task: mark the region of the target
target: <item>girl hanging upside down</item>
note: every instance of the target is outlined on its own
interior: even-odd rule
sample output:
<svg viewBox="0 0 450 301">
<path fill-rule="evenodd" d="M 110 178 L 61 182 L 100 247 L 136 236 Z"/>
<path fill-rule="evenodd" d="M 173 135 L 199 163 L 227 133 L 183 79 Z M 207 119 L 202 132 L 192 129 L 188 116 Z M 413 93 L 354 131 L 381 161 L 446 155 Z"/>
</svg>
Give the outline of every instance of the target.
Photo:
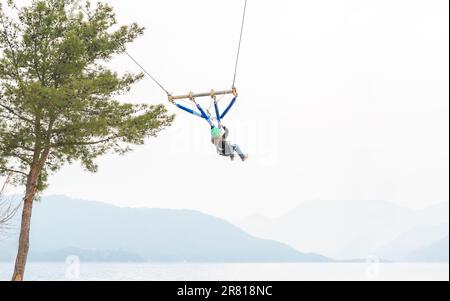
<svg viewBox="0 0 450 301">
<path fill-rule="evenodd" d="M 186 112 L 206 120 L 211 128 L 211 135 L 212 137 L 211 142 L 214 144 L 219 155 L 227 157 L 234 161 L 236 153 L 240 157 L 243 162 L 248 159 L 248 155 L 243 153 L 239 146 L 235 144 L 231 144 L 227 139 L 229 132 L 228 128 L 222 125 L 222 121 L 237 101 L 237 92 L 235 88 L 231 91 L 224 91 L 220 92 L 221 95 L 233 93 L 234 97 L 223 113 L 221 113 L 218 104 L 216 97 L 217 93 L 213 90 L 211 92 L 211 96 L 214 102 L 214 106 L 216 114 L 215 120 L 213 120 L 209 111 L 205 111 L 195 100 L 193 93 L 191 92 L 188 98 L 193 102 L 197 108 L 198 111 L 195 110 L 175 102 L 174 99 L 184 99 L 188 97 L 185 96 L 174 97 L 170 96 L 169 100 L 180 109 Z M 217 121 L 217 125 L 212 121 Z M 200 96 L 204 96 L 202 93 Z M 222 130 L 225 132 L 222 134 Z"/>
<path fill-rule="evenodd" d="M 248 159 L 248 155 L 244 154 L 238 145 L 232 144 L 226 140 L 229 134 L 228 127 L 222 126 L 224 133 L 222 134 L 221 128 L 214 126 L 211 127 L 212 143 L 214 144 L 219 155 L 229 157 L 233 162 L 235 158 L 235 154 L 239 155 L 239 156 L 244 163 Z"/>
</svg>

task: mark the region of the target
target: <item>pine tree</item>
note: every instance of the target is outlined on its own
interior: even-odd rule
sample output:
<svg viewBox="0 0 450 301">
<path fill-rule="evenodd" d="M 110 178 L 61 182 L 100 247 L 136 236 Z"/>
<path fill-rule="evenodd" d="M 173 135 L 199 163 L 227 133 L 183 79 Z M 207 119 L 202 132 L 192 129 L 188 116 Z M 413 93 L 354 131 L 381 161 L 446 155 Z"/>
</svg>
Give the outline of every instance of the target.
<svg viewBox="0 0 450 301">
<path fill-rule="evenodd" d="M 33 203 L 38 195 L 48 186 L 48 175 L 59 170 L 64 164 L 79 161 L 87 171 L 96 172 L 95 159 L 109 152 L 124 154 L 130 151 L 132 145 L 142 145 L 147 137 L 156 137 L 160 131 L 171 125 L 173 118 L 162 105 L 137 105 L 118 102 L 117 96 L 128 93 L 132 85 L 143 78 L 143 74 L 118 74 L 108 68 L 107 63 L 113 56 L 123 53 L 127 45 L 143 34 L 144 29 L 136 24 L 118 27 L 113 8 L 108 5 L 99 3 L 93 6 L 86 2 L 81 10 L 72 6 L 80 0 L 33 0 L 29 6 L 17 8 L 12 0 L 8 0 L 6 5 L 0 6 L 0 175 L 12 175 L 16 184 L 24 185 L 23 209 L 18 251 L 13 279 L 19 281 L 23 280 L 29 245 L 29 237 Z"/>
</svg>

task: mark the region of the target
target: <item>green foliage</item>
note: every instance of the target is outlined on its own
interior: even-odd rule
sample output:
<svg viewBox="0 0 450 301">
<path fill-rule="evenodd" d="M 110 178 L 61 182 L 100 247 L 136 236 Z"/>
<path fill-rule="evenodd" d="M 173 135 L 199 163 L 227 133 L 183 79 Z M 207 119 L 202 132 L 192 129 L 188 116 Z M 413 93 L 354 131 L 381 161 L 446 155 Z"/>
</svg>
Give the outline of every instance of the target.
<svg viewBox="0 0 450 301">
<path fill-rule="evenodd" d="M 39 177 L 38 191 L 42 191 L 46 187 L 48 175 L 60 169 L 63 164 L 78 161 L 89 171 L 96 172 L 95 159 L 108 152 L 123 154 L 131 150 L 130 145 L 142 145 L 147 137 L 154 137 L 163 129 L 171 124 L 173 119 L 162 105 L 143 105 L 125 104 L 118 101 L 117 96 L 128 93 L 132 85 L 143 78 L 142 74 L 118 74 L 107 68 L 106 64 L 113 56 L 124 52 L 127 45 L 143 34 L 144 29 L 136 24 L 118 27 L 112 7 L 99 3 L 94 7 L 87 1 L 82 8 L 88 15 L 77 7 L 71 14 L 70 10 L 79 0 L 33 0 L 30 6 L 18 8 L 9 0 L 6 5 L 0 6 L 0 175 L 14 173 L 16 181 L 25 182 L 32 167 L 42 165 Z"/>
</svg>

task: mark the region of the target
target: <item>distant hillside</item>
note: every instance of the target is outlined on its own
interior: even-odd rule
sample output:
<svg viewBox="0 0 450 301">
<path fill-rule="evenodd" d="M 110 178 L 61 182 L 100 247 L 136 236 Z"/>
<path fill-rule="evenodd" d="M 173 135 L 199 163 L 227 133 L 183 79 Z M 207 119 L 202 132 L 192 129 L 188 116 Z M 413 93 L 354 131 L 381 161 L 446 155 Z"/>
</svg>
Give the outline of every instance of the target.
<svg viewBox="0 0 450 301">
<path fill-rule="evenodd" d="M 404 261 L 412 252 L 426 248 L 448 236 L 449 232 L 449 224 L 440 224 L 442 225 L 424 226 L 414 228 L 400 235 L 395 240 L 391 241 L 378 250 L 377 253 L 382 257 L 397 261 Z M 439 252 L 443 252 L 441 250 L 433 249 Z M 433 256 L 429 259 L 432 260 Z M 447 254 L 448 252 L 448 246 L 447 248 Z"/>
<path fill-rule="evenodd" d="M 83 262 L 145 262 L 146 260 L 142 257 L 136 254 L 124 251 L 118 250 L 85 250 L 77 248 L 68 248 L 64 248 L 64 249 L 42 252 L 31 252 L 29 260 L 37 262 L 51 262 L 55 261 L 60 262 L 64 262 L 68 256 L 75 255 Z"/>
<path fill-rule="evenodd" d="M 404 261 L 415 262 L 449 262 L 449 235 L 447 237 L 425 247 L 416 250 L 407 256 L 403 259 Z"/>
<path fill-rule="evenodd" d="M 302 204 L 290 212 L 278 218 L 270 219 L 260 216 L 252 216 L 237 223 L 242 229 L 253 235 L 267 239 L 273 239 L 287 244 L 304 251 L 314 251 L 339 260 L 347 260 L 353 258 L 364 258 L 376 256 L 382 259 L 392 261 L 401 260 L 416 249 L 427 246 L 433 242 L 448 236 L 449 210 L 449 203 L 443 203 L 421 210 L 414 210 L 383 201 L 316 201 Z"/>
<path fill-rule="evenodd" d="M 66 255 L 68 248 L 72 248 L 74 255 L 83 254 L 87 258 L 105 257 L 109 260 L 125 257 L 124 261 L 141 260 L 153 262 L 321 262 L 329 259 L 316 254 L 304 254 L 284 244 L 274 241 L 256 238 L 225 221 L 199 212 L 184 210 L 145 209 L 121 208 L 101 203 L 76 200 L 58 196 L 46 197 L 35 205 L 32 222 L 30 258 L 37 260 L 60 260 Z M 10 259 L 14 251 L 12 241 L 3 243 L 0 259 Z M 114 256 L 108 259 L 107 253 Z"/>
</svg>

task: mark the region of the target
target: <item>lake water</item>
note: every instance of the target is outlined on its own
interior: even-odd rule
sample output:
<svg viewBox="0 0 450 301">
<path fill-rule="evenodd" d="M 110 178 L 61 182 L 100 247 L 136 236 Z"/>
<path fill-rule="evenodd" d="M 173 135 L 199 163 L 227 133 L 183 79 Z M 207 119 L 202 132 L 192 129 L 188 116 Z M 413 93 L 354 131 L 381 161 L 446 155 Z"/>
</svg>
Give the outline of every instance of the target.
<svg viewBox="0 0 450 301">
<path fill-rule="evenodd" d="M 325 281 L 331 280 L 342 281 L 346 280 L 359 281 L 398 281 L 402 280 L 411 281 L 429 281 L 433 280 L 444 281 L 449 281 L 449 264 L 400 264 L 378 263 L 360 263 L 350 264 L 346 263 L 330 264 L 235 264 L 155 264 L 115 263 L 80 263 L 75 260 L 67 264 L 63 263 L 31 263 L 27 265 L 26 280 L 45 281 L 51 280 L 60 281 L 69 280 L 92 281 L 198 281 L 206 280 L 225 281 L 308 281 L 312 280 Z M 0 263 L 0 280 L 9 280 L 12 272 L 12 264 Z"/>
</svg>

